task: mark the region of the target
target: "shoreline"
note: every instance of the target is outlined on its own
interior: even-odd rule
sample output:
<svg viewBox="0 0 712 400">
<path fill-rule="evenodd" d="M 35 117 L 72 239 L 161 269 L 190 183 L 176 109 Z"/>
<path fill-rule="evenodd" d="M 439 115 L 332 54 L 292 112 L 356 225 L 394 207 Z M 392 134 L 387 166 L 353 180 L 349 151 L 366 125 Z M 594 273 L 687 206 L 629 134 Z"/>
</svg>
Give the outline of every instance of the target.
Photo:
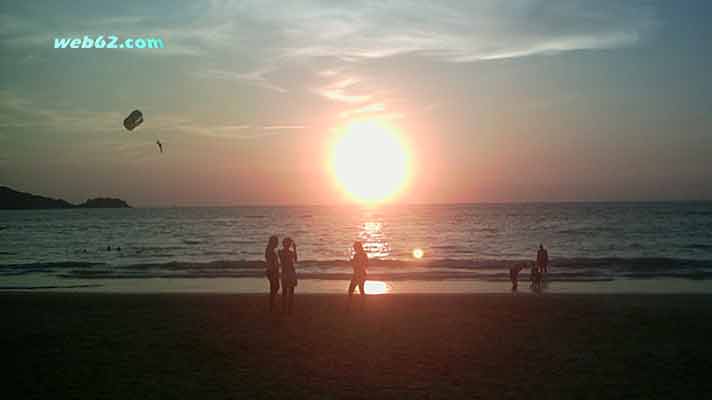
<svg viewBox="0 0 712 400">
<path fill-rule="evenodd" d="M 264 278 L 172 278 L 74 279 L 64 278 L 58 279 L 54 276 L 26 276 L 3 277 L 0 281 L 0 292 L 61 292 L 138 293 L 186 293 L 243 294 L 264 294 L 268 292 L 268 281 Z M 712 294 L 712 280 L 699 280 L 676 278 L 647 278 L 643 279 L 617 279 L 601 281 L 556 281 L 546 282 L 542 290 L 538 291 L 531 290 L 529 280 L 521 280 L 516 295 L 537 294 L 545 296 L 563 294 L 589 294 L 593 295 L 636 294 L 665 295 L 680 294 Z M 431 281 L 411 280 L 393 281 L 368 279 L 366 291 L 372 295 L 421 294 L 496 294 L 512 295 L 511 284 L 507 281 L 451 280 L 439 280 Z M 308 279 L 300 279 L 296 291 L 296 295 L 311 294 L 341 294 L 346 292 L 350 281 L 341 279 L 320 280 Z"/>
<path fill-rule="evenodd" d="M 167 292 L 262 293 L 267 292 L 267 282 L 264 276 L 263 262 L 259 260 L 245 261 L 181 262 L 147 263 L 123 266 L 106 264 L 99 260 L 0 265 L 0 291 L 22 290 L 132 292 L 146 293 Z M 627 259 L 605 257 L 596 259 L 553 259 L 543 293 L 654 293 L 658 294 L 679 293 L 699 293 L 712 294 L 712 260 L 693 260 L 662 258 L 637 258 Z M 524 261 L 510 260 L 433 260 L 418 261 L 396 260 L 375 260 L 369 270 L 368 280 L 377 293 L 510 293 L 509 266 Z M 351 276 L 351 266 L 345 261 L 319 261 L 308 260 L 300 262 L 297 275 L 300 283 L 296 293 L 344 293 Z M 530 292 L 529 274 L 526 269 L 520 276 L 520 293 Z"/>
</svg>

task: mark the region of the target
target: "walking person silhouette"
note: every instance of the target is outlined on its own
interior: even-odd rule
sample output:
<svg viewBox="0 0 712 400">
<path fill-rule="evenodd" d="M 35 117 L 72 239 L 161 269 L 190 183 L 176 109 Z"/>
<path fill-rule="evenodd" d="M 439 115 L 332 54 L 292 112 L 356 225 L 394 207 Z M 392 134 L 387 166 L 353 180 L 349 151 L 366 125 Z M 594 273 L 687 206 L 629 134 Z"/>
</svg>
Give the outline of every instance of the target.
<svg viewBox="0 0 712 400">
<path fill-rule="evenodd" d="M 362 298 L 362 307 L 364 306 L 366 293 L 365 290 L 365 283 L 367 275 L 368 260 L 368 256 L 364 250 L 361 241 L 356 241 L 353 245 L 354 255 L 351 261 L 353 272 L 352 278 L 348 289 L 349 305 L 350 310 L 353 293 L 356 287 L 358 287 Z"/>
</svg>

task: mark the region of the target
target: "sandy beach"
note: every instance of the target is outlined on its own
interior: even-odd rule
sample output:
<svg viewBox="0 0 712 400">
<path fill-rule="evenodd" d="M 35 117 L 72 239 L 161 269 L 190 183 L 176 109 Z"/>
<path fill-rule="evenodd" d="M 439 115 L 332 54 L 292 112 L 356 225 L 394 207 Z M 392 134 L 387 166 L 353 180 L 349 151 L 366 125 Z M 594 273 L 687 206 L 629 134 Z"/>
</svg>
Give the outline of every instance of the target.
<svg viewBox="0 0 712 400">
<path fill-rule="evenodd" d="M 367 398 L 699 398 L 711 389 L 712 353 L 707 341 L 712 315 L 712 297 L 680 295 L 542 295 L 402 295 L 370 296 L 363 313 L 356 307 L 349 314 L 345 309 L 345 295 L 299 295 L 294 316 L 265 315 L 265 295 L 143 295 L 31 293 L 3 293 L 0 302 L 4 318 L 3 349 L 10 371 L 3 389 L 12 398 Z"/>
</svg>

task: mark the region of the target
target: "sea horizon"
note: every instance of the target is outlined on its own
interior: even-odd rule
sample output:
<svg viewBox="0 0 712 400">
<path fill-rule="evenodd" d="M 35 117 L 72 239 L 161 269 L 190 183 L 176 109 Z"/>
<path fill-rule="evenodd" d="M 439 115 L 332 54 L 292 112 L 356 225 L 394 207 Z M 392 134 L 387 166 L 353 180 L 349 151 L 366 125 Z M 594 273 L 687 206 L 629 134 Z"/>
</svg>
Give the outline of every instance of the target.
<svg viewBox="0 0 712 400">
<path fill-rule="evenodd" d="M 338 203 L 303 203 L 286 204 L 274 203 L 242 203 L 219 205 L 221 204 L 202 204 L 166 205 L 137 204 L 129 203 L 130 208 L 137 209 L 208 208 L 289 208 L 312 207 L 320 207 L 373 209 L 395 207 L 406 207 L 429 206 L 437 207 L 483 205 L 561 205 L 612 204 L 659 204 L 712 203 L 712 199 L 685 199 L 679 200 L 673 199 L 671 200 L 554 200 L 531 201 L 525 200 L 497 201 L 451 202 L 394 203 L 367 204 L 350 202 Z M 38 209 L 0 209 L 0 211 L 32 211 Z M 69 210 L 60 208 L 48 208 L 40 210 L 56 211 Z"/>
<path fill-rule="evenodd" d="M 534 261 L 538 244 L 543 243 L 552 255 L 546 290 L 553 292 L 630 292 L 656 290 L 660 293 L 712 292 L 712 247 L 706 239 L 712 232 L 712 210 L 705 201 L 674 202 L 629 202 L 505 203 L 451 204 L 367 207 L 355 205 L 190 207 L 99 209 L 34 210 L 30 212 L 2 211 L 4 229 L 0 233 L 13 251 L 0 251 L 0 288 L 60 288 L 101 291 L 130 290 L 127 281 L 140 282 L 139 286 L 156 291 L 185 290 L 186 280 L 208 292 L 258 292 L 264 290 L 264 246 L 269 235 L 291 236 L 299 245 L 298 277 L 309 282 L 301 288 L 307 292 L 340 292 L 350 279 L 350 242 L 363 240 L 371 258 L 369 279 L 389 288 L 390 293 L 430 290 L 436 292 L 509 292 L 509 268 Z M 529 280 L 528 266 L 522 273 L 522 280 Z M 416 248 L 423 253 L 419 259 L 414 256 Z"/>
</svg>

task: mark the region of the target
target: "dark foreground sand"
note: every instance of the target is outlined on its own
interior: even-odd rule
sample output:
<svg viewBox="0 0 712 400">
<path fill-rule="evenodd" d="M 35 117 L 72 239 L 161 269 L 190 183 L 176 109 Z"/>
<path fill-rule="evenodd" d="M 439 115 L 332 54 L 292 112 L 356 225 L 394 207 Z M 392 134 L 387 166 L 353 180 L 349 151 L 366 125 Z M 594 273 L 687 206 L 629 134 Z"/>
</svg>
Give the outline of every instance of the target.
<svg viewBox="0 0 712 400">
<path fill-rule="evenodd" d="M 118 399 L 169 398 L 584 398 L 711 398 L 712 390 L 712 296 L 674 296 L 394 295 L 369 298 L 365 313 L 345 313 L 343 296 L 298 295 L 297 312 L 290 317 L 264 315 L 265 296 L 231 295 L 151 295 L 39 294 L 0 294 L 2 318 L 2 353 L 7 371 L 3 373 L 2 398 L 114 398 Z"/>
</svg>

